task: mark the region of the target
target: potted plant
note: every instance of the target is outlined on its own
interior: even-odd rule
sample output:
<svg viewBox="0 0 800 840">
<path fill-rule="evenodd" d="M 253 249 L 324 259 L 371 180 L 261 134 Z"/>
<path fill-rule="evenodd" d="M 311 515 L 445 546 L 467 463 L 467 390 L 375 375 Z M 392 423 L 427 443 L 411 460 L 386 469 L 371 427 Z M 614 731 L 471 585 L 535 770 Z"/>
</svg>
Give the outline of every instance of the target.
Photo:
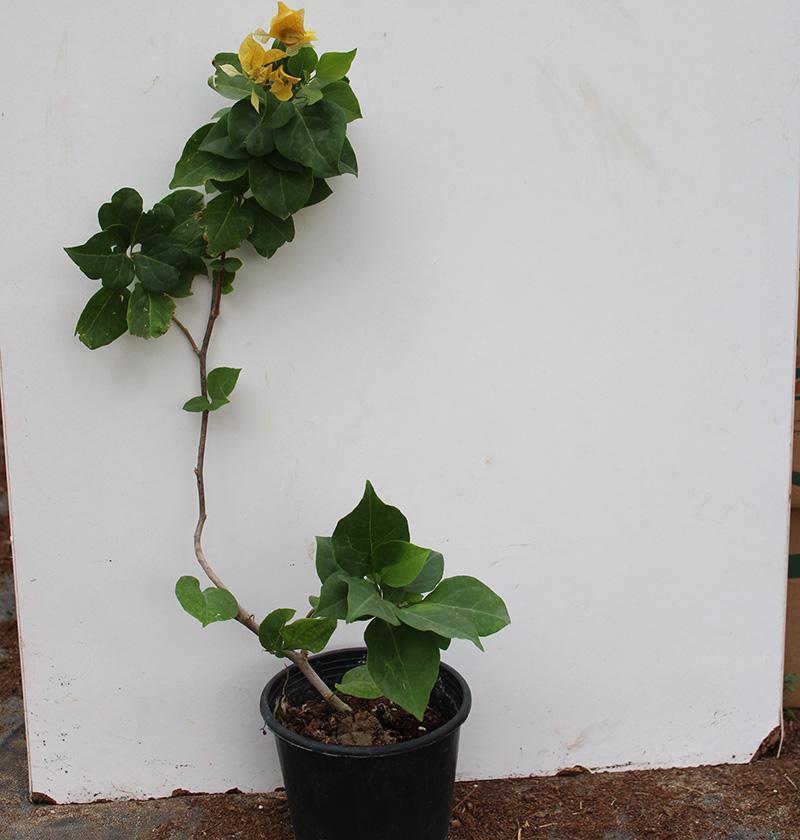
<svg viewBox="0 0 800 840">
<path fill-rule="evenodd" d="M 230 367 L 207 368 L 215 323 L 243 262 L 231 254 L 247 242 L 265 259 L 294 238 L 293 214 L 330 196 L 329 178 L 358 172 L 356 157 L 347 135 L 348 124 L 362 115 L 347 75 L 357 51 L 316 54 L 302 11 L 292 11 L 281 2 L 268 30 L 258 29 L 245 38 L 237 53 L 218 53 L 209 85 L 232 102 L 190 137 L 175 168 L 170 193 L 145 212 L 141 196 L 132 188 L 119 189 L 98 211 L 100 230 L 82 245 L 65 249 L 84 274 L 102 283 L 77 319 L 76 334 L 90 350 L 105 346 L 126 333 L 146 339 L 161 337 L 173 325 L 182 332 L 197 359 L 200 391 L 182 406 L 200 415 L 195 475 L 199 514 L 194 534 L 195 557 L 212 585 L 204 589 L 195 576 L 180 577 L 174 590 L 182 607 L 203 625 L 234 619 L 255 634 L 264 650 L 292 664 L 268 682 L 260 701 L 266 726 L 275 734 L 297 840 L 443 840 L 447 834 L 460 726 L 470 710 L 470 693 L 465 681 L 439 658 L 453 639 L 467 639 L 482 649 L 481 640 L 510 622 L 503 600 L 482 583 L 469 576 L 445 578 L 442 554 L 411 542 L 407 519 L 397 508 L 382 502 L 369 481 L 357 506 L 337 523 L 330 537 L 317 537 L 316 566 L 320 590 L 309 597 L 310 610 L 298 618 L 295 608 L 277 608 L 261 619 L 231 593 L 205 555 L 202 538 L 207 515 L 204 464 L 210 415 L 229 403 L 241 370 Z M 176 315 L 176 300 L 190 295 L 197 277 L 209 277 L 210 303 L 203 337 L 196 339 Z M 364 647 L 324 652 L 339 622 L 365 622 Z"/>
</svg>

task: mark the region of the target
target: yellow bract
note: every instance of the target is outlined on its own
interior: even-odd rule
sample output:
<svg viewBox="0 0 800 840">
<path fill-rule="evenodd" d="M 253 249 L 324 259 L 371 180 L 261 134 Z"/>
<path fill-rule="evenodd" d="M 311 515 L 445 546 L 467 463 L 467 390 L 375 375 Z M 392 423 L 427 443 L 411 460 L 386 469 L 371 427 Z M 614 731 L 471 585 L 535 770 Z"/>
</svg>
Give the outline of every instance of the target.
<svg viewBox="0 0 800 840">
<path fill-rule="evenodd" d="M 238 55 L 244 73 L 258 84 L 264 84 L 268 79 L 272 70 L 272 63 L 286 56 L 284 51 L 277 49 L 266 50 L 255 40 L 251 34 L 246 37 L 240 46 Z"/>
<path fill-rule="evenodd" d="M 293 85 L 299 83 L 301 79 L 287 74 L 282 67 L 280 67 L 270 74 L 271 85 L 270 92 L 278 99 L 285 102 L 291 99 L 293 95 Z"/>
<path fill-rule="evenodd" d="M 292 50 L 316 40 L 316 32 L 304 30 L 304 9 L 296 10 L 289 9 L 284 3 L 278 1 L 278 12 L 271 20 L 268 36 L 276 39 Z"/>
</svg>

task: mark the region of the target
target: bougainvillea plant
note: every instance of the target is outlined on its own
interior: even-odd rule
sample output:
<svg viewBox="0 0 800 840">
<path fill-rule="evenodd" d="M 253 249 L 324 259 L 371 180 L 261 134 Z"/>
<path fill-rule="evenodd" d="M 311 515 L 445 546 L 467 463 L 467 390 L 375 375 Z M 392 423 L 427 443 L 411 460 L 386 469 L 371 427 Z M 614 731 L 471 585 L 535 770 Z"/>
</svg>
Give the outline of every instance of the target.
<svg viewBox="0 0 800 840">
<path fill-rule="evenodd" d="M 454 638 L 468 639 L 481 648 L 481 638 L 502 629 L 510 620 L 502 600 L 477 579 L 465 576 L 443 579 L 443 555 L 411 543 L 407 520 L 397 508 L 382 503 L 369 482 L 358 506 L 338 523 L 331 537 L 317 538 L 316 568 L 322 586 L 305 617 L 295 618 L 295 609 L 277 608 L 260 621 L 236 599 L 210 564 L 201 543 L 206 517 L 204 462 L 210 415 L 229 403 L 241 370 L 230 367 L 206 368 L 211 341 L 223 296 L 231 292 L 242 261 L 232 253 L 247 244 L 266 259 L 294 238 L 293 214 L 332 195 L 328 180 L 343 173 L 357 175 L 357 159 L 347 136 L 348 125 L 362 115 L 348 76 L 356 51 L 317 53 L 312 45 L 317 35 L 305 28 L 304 10 L 292 11 L 281 2 L 268 30 L 257 29 L 245 38 L 237 53 L 217 54 L 209 86 L 234 104 L 219 111 L 190 137 L 176 166 L 169 193 L 145 212 L 140 194 L 130 187 L 121 188 L 98 210 L 100 232 L 66 252 L 86 276 L 102 282 L 77 319 L 76 335 L 90 350 L 105 346 L 127 333 L 145 339 L 158 338 L 174 325 L 185 337 L 198 361 L 200 393 L 187 400 L 182 409 L 201 414 L 195 474 L 199 511 L 194 537 L 195 557 L 213 586 L 203 589 L 195 576 L 180 577 L 174 590 L 182 607 L 204 625 L 234 618 L 257 635 L 264 649 L 295 664 L 325 699 L 338 711 L 350 710 L 341 695 L 388 698 L 421 719 L 438 675 L 440 651 Z M 307 655 L 325 649 L 339 621 L 365 621 L 366 664 L 347 672 L 334 692 L 318 677 Z M 176 315 L 176 301 L 191 295 L 198 277 L 210 286 L 210 307 L 203 337 L 198 341 Z"/>
</svg>

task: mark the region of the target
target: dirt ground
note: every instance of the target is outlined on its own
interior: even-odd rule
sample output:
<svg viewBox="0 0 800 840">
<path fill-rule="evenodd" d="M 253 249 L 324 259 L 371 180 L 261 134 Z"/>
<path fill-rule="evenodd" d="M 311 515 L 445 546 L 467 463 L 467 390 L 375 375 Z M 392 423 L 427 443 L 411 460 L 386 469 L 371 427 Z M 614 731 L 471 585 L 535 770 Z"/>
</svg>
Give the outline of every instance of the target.
<svg viewBox="0 0 800 840">
<path fill-rule="evenodd" d="M 455 793 L 450 840 L 634 840 L 645 837 L 660 840 L 800 840 L 800 713 L 789 712 L 785 716 L 785 738 L 780 759 L 775 757 L 775 743 L 751 764 L 617 773 L 579 773 L 567 776 L 458 783 Z M 286 799 L 282 793 L 173 796 L 168 799 L 72 805 L 34 804 L 29 801 L 7 516 L 3 465 L 0 459 L 0 840 L 173 840 L 253 838 L 293 840 Z"/>
</svg>

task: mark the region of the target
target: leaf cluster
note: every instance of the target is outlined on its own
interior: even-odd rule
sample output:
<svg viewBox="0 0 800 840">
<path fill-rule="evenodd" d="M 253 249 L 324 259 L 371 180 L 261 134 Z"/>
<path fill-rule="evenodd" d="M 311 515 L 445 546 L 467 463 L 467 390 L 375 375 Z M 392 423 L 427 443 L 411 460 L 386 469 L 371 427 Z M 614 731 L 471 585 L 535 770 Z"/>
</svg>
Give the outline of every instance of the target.
<svg viewBox="0 0 800 840">
<path fill-rule="evenodd" d="M 367 620 L 364 636 L 367 649 L 366 664 L 346 673 L 336 688 L 345 693 L 361 697 L 384 696 L 421 719 L 439 674 L 440 650 L 448 647 L 452 639 L 467 639 L 482 650 L 481 638 L 497 632 L 510 622 L 505 604 L 491 589 L 473 577 L 459 576 L 443 579 L 444 559 L 440 553 L 411 543 L 407 519 L 399 509 L 383 502 L 368 481 L 362 499 L 353 511 L 339 521 L 331 537 L 317 537 L 316 568 L 321 584 L 319 595 L 310 598 L 314 616 L 302 620 L 315 629 L 314 647 L 302 646 L 309 650 L 322 650 L 339 620 L 352 623 Z M 282 645 L 290 647 L 295 638 L 290 630 L 289 640 L 272 632 L 281 610 L 269 614 L 263 624 L 262 645 L 271 652 L 281 654 Z"/>
<path fill-rule="evenodd" d="M 222 53 L 215 57 L 211 87 L 234 101 L 191 135 L 175 167 L 170 193 L 145 212 L 141 195 L 130 186 L 118 190 L 98 211 L 99 231 L 83 244 L 64 249 L 88 278 L 101 281 L 101 288 L 87 302 L 75 327 L 79 339 L 92 350 L 107 345 L 125 333 L 147 339 L 161 336 L 169 329 L 178 299 L 190 295 L 194 278 L 213 273 L 221 279 L 223 293 L 230 293 L 241 261 L 228 255 L 247 241 L 261 257 L 270 258 L 296 235 L 292 215 L 327 198 L 332 192 L 327 179 L 345 173 L 358 175 L 356 156 L 346 135 L 348 123 L 362 115 L 346 76 L 355 53 L 326 53 L 319 60 L 312 47 L 304 47 L 284 61 L 302 82 L 292 100 L 283 102 L 243 75 L 230 76 L 220 68 L 242 69 L 237 54 Z"/>
</svg>

